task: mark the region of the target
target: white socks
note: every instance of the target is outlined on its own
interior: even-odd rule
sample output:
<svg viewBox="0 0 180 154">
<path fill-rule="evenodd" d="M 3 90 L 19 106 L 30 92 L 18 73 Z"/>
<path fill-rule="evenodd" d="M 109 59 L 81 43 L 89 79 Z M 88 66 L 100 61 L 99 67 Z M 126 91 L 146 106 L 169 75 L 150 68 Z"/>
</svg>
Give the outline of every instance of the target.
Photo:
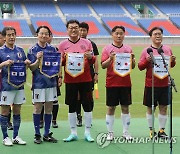
<svg viewBox="0 0 180 154">
<path fill-rule="evenodd" d="M 85 134 L 90 134 L 90 130 L 92 122 L 92 112 L 84 112 L 85 128 Z"/>
<path fill-rule="evenodd" d="M 166 124 L 167 119 L 167 115 L 158 114 L 159 125 L 159 129 L 163 129 L 162 128 L 164 129 Z M 146 113 L 146 116 L 148 123 L 149 128 L 152 128 L 152 114 L 150 114 Z"/>
<path fill-rule="evenodd" d="M 159 125 L 159 129 L 165 129 L 165 127 L 167 119 L 168 116 L 166 115 L 158 114 Z"/>
<path fill-rule="evenodd" d="M 128 132 L 128 131 L 130 124 L 130 114 L 125 114 L 121 113 L 121 116 L 123 128 L 123 133 Z"/>
<path fill-rule="evenodd" d="M 116 116 L 112 115 L 107 115 L 106 113 L 106 124 L 108 132 L 113 132 L 114 118 Z"/>
<path fill-rule="evenodd" d="M 152 114 L 150 114 L 146 113 L 146 116 L 148 123 L 149 128 L 152 129 Z"/>
<path fill-rule="evenodd" d="M 77 117 L 76 112 L 72 113 L 68 113 L 68 118 L 70 125 L 71 134 L 77 135 L 77 130 L 76 121 Z"/>
</svg>

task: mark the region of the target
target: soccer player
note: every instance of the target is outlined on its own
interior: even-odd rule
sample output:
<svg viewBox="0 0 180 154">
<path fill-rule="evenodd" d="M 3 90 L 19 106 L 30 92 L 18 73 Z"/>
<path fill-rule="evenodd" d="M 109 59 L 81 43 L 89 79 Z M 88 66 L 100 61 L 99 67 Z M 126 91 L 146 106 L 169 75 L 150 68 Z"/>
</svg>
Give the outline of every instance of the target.
<svg viewBox="0 0 180 154">
<path fill-rule="evenodd" d="M 92 93 L 94 89 L 94 83 L 97 83 L 98 81 L 98 57 L 97 57 L 99 54 L 98 49 L 96 45 L 93 41 L 90 40 L 92 44 L 93 48 L 93 53 L 95 57 L 96 55 L 96 60 L 94 64 L 95 65 L 90 65 L 91 74 L 92 78 Z M 88 34 L 89 29 L 89 25 L 85 22 L 81 22 L 83 23 L 80 23 L 80 37 L 86 39 Z M 82 127 L 82 123 L 81 108 L 81 102 L 79 97 L 76 109 L 77 117 L 77 125 L 78 127 Z M 94 104 L 94 100 L 92 100 L 92 109 L 93 111 Z"/>
<path fill-rule="evenodd" d="M 125 35 L 125 28 L 122 26 L 115 26 L 112 30 L 112 35 L 113 43 L 108 45 L 103 48 L 101 60 L 101 64 L 103 69 L 107 69 L 106 78 L 106 104 L 107 106 L 106 123 L 108 131 L 107 140 L 113 140 L 114 136 L 113 130 L 114 118 L 114 117 L 116 106 L 121 105 L 121 109 L 122 111 L 121 116 L 123 128 L 123 137 L 128 140 L 131 140 L 132 138 L 128 131 L 130 124 L 130 118 L 129 107 L 132 103 L 131 94 L 131 83 L 130 74 L 131 68 L 134 69 L 135 65 L 135 60 L 134 55 L 131 48 L 128 46 L 123 44 L 123 42 Z"/>
<path fill-rule="evenodd" d="M 40 114 L 42 110 L 42 109 L 43 104 L 45 106 L 45 110 L 44 121 L 45 125 L 43 139 L 44 141 L 49 142 L 56 143 L 57 141 L 58 140 L 51 136 L 53 134 L 50 130 L 51 121 L 52 117 L 53 101 L 57 100 L 57 92 L 56 85 L 58 84 L 56 80 L 56 77 L 49 78 L 40 72 L 40 66 L 39 68 L 41 58 L 43 57 L 43 53 L 48 52 L 56 52 L 58 51 L 54 47 L 47 43 L 47 39 L 49 38 L 51 32 L 49 28 L 46 26 L 39 26 L 36 32 L 38 41 L 34 46 L 30 48 L 28 54 L 28 58 L 31 62 L 30 68 L 32 72 L 33 76 L 32 85 L 32 101 L 34 105 L 33 119 L 34 123 L 35 132 L 34 143 L 38 144 L 42 143 L 42 141 L 40 131 Z"/>
<path fill-rule="evenodd" d="M 58 100 L 54 100 L 56 101 L 53 101 L 53 105 L 52 116 L 52 127 L 54 128 L 58 128 L 58 125 L 56 120 L 57 118 L 59 107 Z M 42 108 L 41 115 L 40 124 L 40 128 L 43 128 L 44 122 L 43 118 L 44 120 L 44 105 Z M 47 43 L 51 44 L 53 37 L 52 33 L 51 31 L 49 38 L 47 39 Z M 60 89 L 57 83 L 57 97 L 58 96 L 62 95 L 61 94 Z M 58 77 L 56 77 L 57 82 L 58 82 Z M 58 51 L 58 48 L 55 49 Z"/>
<path fill-rule="evenodd" d="M 148 48 L 152 49 L 154 57 L 159 56 L 158 51 L 160 48 L 164 51 L 164 55 L 166 56 L 170 56 L 171 61 L 170 66 L 170 67 L 174 67 L 176 63 L 175 60 L 176 59 L 172 52 L 172 50 L 167 46 L 162 44 L 163 34 L 163 29 L 159 27 L 153 27 L 149 32 L 150 40 L 151 38 L 152 44 L 148 47 L 146 48 L 142 51 L 138 65 L 139 68 L 142 72 L 142 70 L 146 70 L 146 77 L 145 82 L 144 97 L 143 104 L 148 107 L 147 108 L 146 119 L 147 117 L 148 124 L 150 131 L 150 138 L 154 137 L 153 136 L 152 119 L 152 60 L 150 56 L 147 52 Z M 159 137 L 162 138 L 166 138 L 167 136 L 168 135 L 164 131 L 167 119 L 167 115 L 168 95 L 168 84 L 169 80 L 167 74 L 164 74 L 161 79 L 160 74 L 156 73 L 155 75 L 154 73 L 154 103 L 155 109 L 158 105 L 159 109 L 158 119 L 159 121 L 159 130 L 158 134 L 154 131 L 154 135 Z M 153 67 L 155 71 L 157 69 L 157 65 L 159 65 L 159 63 Z M 162 69 L 161 66 L 160 69 L 160 70 L 164 69 L 164 65 Z"/>
<path fill-rule="evenodd" d="M 85 125 L 85 140 L 89 142 L 94 142 L 94 140 L 91 136 L 90 132 L 92 117 L 92 109 L 91 105 L 92 99 L 92 89 L 91 82 L 92 84 L 92 79 L 90 71 L 90 65 L 94 63 L 95 61 L 95 57 L 92 53 L 93 48 L 91 43 L 89 40 L 85 39 L 79 37 L 79 21 L 75 20 L 69 20 L 66 25 L 69 38 L 63 41 L 59 44 L 59 52 L 61 52 L 62 53 L 64 69 L 65 74 L 64 77 L 66 95 L 65 98 L 65 103 L 69 106 L 69 110 L 68 117 L 70 125 L 71 133 L 68 138 L 64 139 L 65 142 L 69 142 L 78 139 L 77 134 L 76 117 L 76 108 L 78 96 L 78 92 L 79 93 L 84 111 Z"/>
<path fill-rule="evenodd" d="M 8 119 L 8 127 L 7 125 L 8 130 L 13 130 L 13 127 L 11 121 L 11 107 L 9 112 Z M 0 33 L 0 47 L 2 47 L 4 45 L 5 41 L 5 40 L 3 36 L 1 31 Z M 0 84 L 1 82 L 1 73 L 0 74 Z M 1 87 L 1 83 L 0 85 Z M 1 72 L 1 69 L 0 71 Z"/>
<path fill-rule="evenodd" d="M 0 48 L 0 69 L 2 69 L 2 80 L 1 95 L 1 99 L 0 103 L 1 107 L 1 116 L 0 118 L 1 128 L 3 136 L 3 144 L 7 146 L 11 146 L 14 144 L 19 144 L 24 145 L 27 143 L 21 139 L 18 135 L 19 130 L 21 121 L 20 110 L 21 112 L 21 105 L 26 102 L 25 101 L 24 86 L 22 86 L 18 88 L 11 85 L 8 81 L 8 66 L 10 66 L 15 62 L 23 62 L 28 65 L 30 64 L 29 60 L 26 59 L 26 56 L 24 51 L 22 48 L 15 45 L 16 36 L 16 32 L 15 28 L 11 27 L 4 27 L 2 31 L 2 34 L 5 40 L 5 44 Z M 7 130 L 8 122 L 8 117 L 10 109 L 10 107 L 13 103 L 13 136 L 12 140 L 9 138 Z"/>
</svg>

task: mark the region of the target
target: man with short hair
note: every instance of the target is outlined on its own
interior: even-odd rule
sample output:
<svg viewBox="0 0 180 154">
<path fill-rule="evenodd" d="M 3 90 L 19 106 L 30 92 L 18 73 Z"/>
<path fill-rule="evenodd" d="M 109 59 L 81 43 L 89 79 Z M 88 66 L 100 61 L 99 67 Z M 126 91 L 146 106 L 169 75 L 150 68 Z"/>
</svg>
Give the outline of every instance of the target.
<svg viewBox="0 0 180 154">
<path fill-rule="evenodd" d="M 34 143 L 37 144 L 41 144 L 42 142 L 40 130 L 40 118 L 43 104 L 45 106 L 44 123 L 44 128 L 43 141 L 47 142 L 56 143 L 59 141 L 53 137 L 52 134 L 53 134 L 50 130 L 52 116 L 53 102 L 53 101 L 57 100 L 57 89 L 56 87 L 58 83 L 57 82 L 56 77 L 49 78 L 49 77 L 44 74 L 40 72 L 40 62 L 43 57 L 44 54 L 49 53 L 57 53 L 57 50 L 51 45 L 47 43 L 47 39 L 49 38 L 51 32 L 49 28 L 50 27 L 44 26 L 43 25 L 38 27 L 36 31 L 37 37 L 37 43 L 29 49 L 28 56 L 28 58 L 31 62 L 30 68 L 32 72 L 33 76 L 32 85 L 32 101 L 34 106 L 33 119 L 35 132 Z M 48 60 L 47 64 L 51 63 Z"/>
<path fill-rule="evenodd" d="M 69 106 L 69 110 L 68 117 L 70 125 L 71 133 L 68 138 L 64 139 L 65 142 L 69 142 L 78 139 L 77 135 L 76 118 L 76 108 L 78 96 L 78 92 L 79 93 L 84 111 L 85 123 L 85 130 L 84 137 L 85 135 L 85 140 L 89 142 L 94 142 L 94 140 L 91 136 L 90 132 L 92 119 L 92 109 L 91 105 L 92 99 L 92 94 L 91 85 L 92 79 L 90 71 L 90 65 L 94 63 L 95 61 L 95 57 L 92 53 L 92 45 L 90 41 L 79 37 L 79 21 L 75 20 L 69 20 L 66 25 L 69 38 L 59 43 L 59 52 L 61 52 L 63 58 L 62 61 L 62 65 L 64 65 L 64 78 L 66 95 L 65 98 L 65 103 Z"/>
<path fill-rule="evenodd" d="M 11 73 L 12 75 L 12 72 L 8 72 L 8 67 L 9 67 L 16 62 L 16 63 L 20 62 L 24 63 L 27 65 L 31 64 L 30 63 L 26 58 L 26 56 L 24 51 L 22 48 L 15 45 L 16 36 L 16 32 L 15 28 L 11 27 L 4 27 L 3 31 L 2 29 L 2 34 L 5 40 L 5 44 L 4 46 L 0 48 L 0 69 L 2 69 L 2 80 L 1 95 L 1 99 L 0 103 L 1 107 L 1 116 L 0 118 L 1 128 L 3 135 L 3 144 L 7 146 L 11 146 L 14 144 L 19 144 L 24 145 L 27 143 L 21 139 L 18 135 L 19 130 L 20 126 L 21 120 L 20 112 L 22 103 L 25 103 L 25 99 L 24 86 L 16 87 L 11 84 L 10 85 L 9 78 Z M 10 108 L 10 104 L 11 106 L 13 103 L 13 136 L 12 140 L 9 138 L 7 130 L 8 120 L 8 116 Z"/>
<path fill-rule="evenodd" d="M 131 90 L 131 80 L 130 75 L 131 69 L 135 69 L 135 60 L 133 52 L 131 47 L 128 46 L 123 44 L 124 39 L 125 35 L 125 27 L 121 26 L 114 26 L 112 29 L 112 33 L 111 33 L 113 41 L 112 44 L 110 44 L 104 47 L 102 52 L 101 63 L 103 69 L 107 69 L 106 78 L 106 103 L 107 107 L 106 120 L 107 131 L 108 130 L 107 140 L 111 141 L 114 139 L 114 135 L 113 128 L 115 117 L 114 118 L 116 106 L 120 105 L 121 107 L 121 117 L 123 129 L 123 135 L 121 136 L 127 140 L 131 140 L 132 138 L 129 132 L 130 120 L 131 119 L 129 111 L 129 107 L 132 103 Z"/>
<path fill-rule="evenodd" d="M 54 128 L 58 128 L 57 119 L 58 112 L 59 110 L 59 106 L 58 99 L 54 101 L 53 102 L 52 117 L 52 127 Z M 42 108 L 40 122 L 40 128 L 43 128 L 44 124 L 44 105 Z M 53 37 L 53 35 L 51 31 L 48 40 L 47 38 L 47 43 L 51 44 Z M 57 83 L 57 96 L 60 96 L 61 95 L 60 88 Z M 58 78 L 56 75 L 56 79 L 58 83 Z M 58 51 L 58 49 L 56 46 L 56 50 Z"/>
<path fill-rule="evenodd" d="M 163 33 L 163 29 L 159 27 L 154 27 L 149 31 L 149 35 L 151 39 L 152 43 L 151 45 L 143 49 L 140 58 L 138 65 L 140 71 L 145 70 L 146 70 L 145 87 L 144 92 L 144 96 L 143 105 L 147 106 L 147 111 L 146 116 L 148 123 L 148 124 L 150 131 L 150 138 L 152 138 L 155 136 L 157 136 L 161 138 L 166 138 L 167 136 L 168 135 L 164 131 L 167 119 L 167 105 L 169 104 L 168 99 L 168 93 L 169 89 L 168 84 L 169 80 L 168 75 L 167 73 L 163 74 L 163 75 L 157 72 L 162 72 L 163 68 L 164 70 L 164 65 L 161 65 L 159 60 L 155 61 L 159 63 L 155 65 L 154 66 L 154 77 L 154 105 L 155 109 L 158 105 L 159 109 L 158 119 L 159 121 L 159 130 L 158 135 L 153 129 L 155 128 L 152 128 L 153 124 L 152 107 L 152 66 L 153 68 L 152 59 L 151 57 L 146 50 L 151 49 L 155 59 L 159 56 L 158 50 L 161 49 L 164 51 L 164 57 L 165 55 L 168 59 L 169 57 L 170 67 L 174 67 L 176 63 L 175 59 L 177 58 L 173 55 L 171 48 L 166 45 L 162 45 Z M 155 70 L 159 69 L 159 71 Z"/>
</svg>

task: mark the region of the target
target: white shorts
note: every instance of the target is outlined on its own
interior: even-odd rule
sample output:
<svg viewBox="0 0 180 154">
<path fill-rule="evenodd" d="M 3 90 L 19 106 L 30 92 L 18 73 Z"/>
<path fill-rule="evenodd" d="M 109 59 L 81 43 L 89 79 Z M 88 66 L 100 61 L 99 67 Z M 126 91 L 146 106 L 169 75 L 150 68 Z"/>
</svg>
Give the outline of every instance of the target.
<svg viewBox="0 0 180 154">
<path fill-rule="evenodd" d="M 33 103 L 40 102 L 52 102 L 58 100 L 57 95 L 57 88 L 55 87 L 51 88 L 37 89 L 35 89 L 33 90 L 32 97 L 32 101 Z"/>
<path fill-rule="evenodd" d="M 25 97 L 24 89 L 20 90 L 16 90 L 8 91 L 2 91 L 0 92 L 1 96 L 0 95 L 1 100 L 0 103 L 2 105 L 8 105 L 17 104 L 21 104 L 25 103 L 26 100 Z"/>
</svg>

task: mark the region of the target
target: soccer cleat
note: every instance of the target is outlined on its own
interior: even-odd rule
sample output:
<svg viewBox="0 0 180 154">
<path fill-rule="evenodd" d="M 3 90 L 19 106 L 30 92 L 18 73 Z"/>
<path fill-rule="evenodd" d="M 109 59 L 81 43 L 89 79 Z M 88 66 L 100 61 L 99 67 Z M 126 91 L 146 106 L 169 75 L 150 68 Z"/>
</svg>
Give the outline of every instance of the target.
<svg viewBox="0 0 180 154">
<path fill-rule="evenodd" d="M 85 141 L 90 142 L 94 142 L 94 140 L 91 136 L 90 134 L 85 134 Z"/>
<path fill-rule="evenodd" d="M 7 138 L 3 139 L 3 144 L 6 146 L 12 146 L 13 144 L 10 138 L 9 137 L 5 137 Z"/>
<path fill-rule="evenodd" d="M 13 127 L 11 122 L 9 122 L 7 126 L 8 131 L 9 130 L 13 130 Z"/>
<path fill-rule="evenodd" d="M 34 141 L 35 142 L 33 143 L 40 144 L 42 143 L 41 136 L 42 135 L 36 134 L 35 133 Z"/>
<path fill-rule="evenodd" d="M 43 128 L 44 125 L 43 121 L 40 121 L 40 129 Z"/>
<path fill-rule="evenodd" d="M 58 123 L 57 125 L 56 121 L 52 121 L 52 127 L 54 128 L 58 128 Z"/>
<path fill-rule="evenodd" d="M 109 132 L 107 135 L 106 141 L 107 140 L 108 141 L 112 141 L 114 138 L 114 133 L 113 132 Z"/>
<path fill-rule="evenodd" d="M 153 134 L 153 130 L 150 130 L 150 139 L 157 138 L 157 134 L 154 130 L 154 137 Z"/>
<path fill-rule="evenodd" d="M 83 116 L 79 115 L 77 117 L 77 127 L 82 127 L 82 117 Z"/>
<path fill-rule="evenodd" d="M 163 139 L 167 139 L 168 137 L 168 136 L 162 128 L 158 133 L 158 137 Z"/>
<path fill-rule="evenodd" d="M 77 141 L 78 139 L 77 135 L 73 134 L 70 134 L 68 138 L 63 139 L 64 143 L 65 142 Z"/>
<path fill-rule="evenodd" d="M 133 139 L 131 135 L 127 132 L 124 132 L 122 136 L 124 139 L 128 140 L 132 140 Z"/>
<path fill-rule="evenodd" d="M 26 145 L 26 142 L 22 140 L 19 136 L 15 136 L 17 137 L 14 139 L 12 139 L 13 144 Z"/>
<path fill-rule="evenodd" d="M 49 136 L 43 136 L 43 141 L 48 142 L 57 143 L 59 141 L 53 137 L 52 136 L 53 133 L 52 132 L 47 135 Z"/>
</svg>

